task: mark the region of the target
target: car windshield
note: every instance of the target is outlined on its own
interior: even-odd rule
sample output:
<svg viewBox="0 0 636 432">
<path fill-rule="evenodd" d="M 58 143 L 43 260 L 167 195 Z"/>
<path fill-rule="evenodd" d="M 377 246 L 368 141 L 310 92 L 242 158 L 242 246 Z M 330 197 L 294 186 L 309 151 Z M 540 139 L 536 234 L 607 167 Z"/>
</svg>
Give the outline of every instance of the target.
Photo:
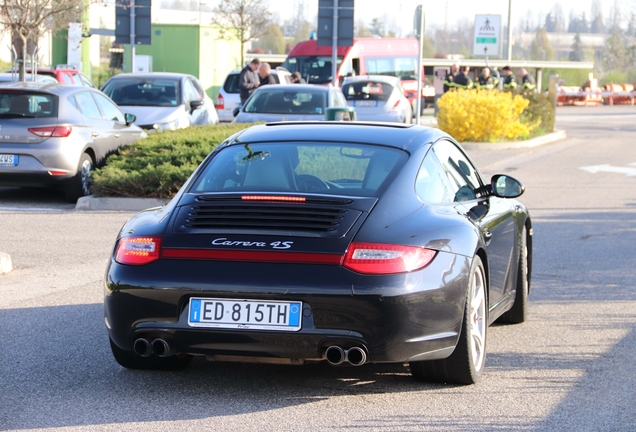
<svg viewBox="0 0 636 432">
<path fill-rule="evenodd" d="M 380 101 L 384 102 L 388 100 L 393 90 L 393 86 L 389 84 L 375 81 L 362 81 L 360 82 L 356 82 L 343 85 L 342 91 L 348 101 L 362 101 L 366 100 L 375 101 Z"/>
<path fill-rule="evenodd" d="M 377 146 L 353 144 L 323 143 L 255 143 L 253 144 L 235 145 L 224 148 L 214 157 L 193 185 L 190 193 L 223 192 L 287 192 L 316 193 L 345 196 L 378 196 L 407 159 L 407 155 L 403 150 Z"/>
<path fill-rule="evenodd" d="M 408 79 L 416 75 L 417 67 L 417 57 L 413 56 L 414 57 L 372 57 L 366 58 L 366 73 L 370 75 L 386 75 L 395 76 Z"/>
<path fill-rule="evenodd" d="M 0 118 L 46 118 L 57 117 L 58 97 L 50 94 L 26 92 L 10 90 L 5 91 L 0 91 Z"/>
<path fill-rule="evenodd" d="M 244 111 L 250 113 L 285 114 L 324 115 L 326 106 L 326 99 L 327 91 L 319 89 L 302 89 L 298 90 L 280 89 L 273 87 L 258 90 L 247 102 Z"/>
<path fill-rule="evenodd" d="M 283 63 L 282 67 L 291 72 L 300 72 L 302 77 L 305 79 L 308 84 L 329 84 L 332 80 L 332 56 L 301 56 L 299 57 L 290 57 Z M 337 64 L 339 68 L 342 61 L 342 56 L 337 57 Z"/>
<path fill-rule="evenodd" d="M 103 92 L 113 100 L 117 105 L 132 106 L 151 106 L 168 107 L 180 105 L 179 88 L 179 80 L 175 79 L 134 77 L 129 78 L 113 79 L 104 87 Z"/>
</svg>

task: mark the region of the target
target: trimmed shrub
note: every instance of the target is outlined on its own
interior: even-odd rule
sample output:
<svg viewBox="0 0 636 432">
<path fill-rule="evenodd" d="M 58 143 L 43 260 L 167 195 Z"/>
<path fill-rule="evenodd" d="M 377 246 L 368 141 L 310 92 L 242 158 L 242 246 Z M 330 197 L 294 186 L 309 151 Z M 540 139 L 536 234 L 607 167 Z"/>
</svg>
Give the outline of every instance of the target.
<svg viewBox="0 0 636 432">
<path fill-rule="evenodd" d="M 529 125 L 534 125 L 529 137 L 539 136 L 553 131 L 555 123 L 555 113 L 554 106 L 548 95 L 541 93 L 522 93 L 523 97 L 529 101 L 529 104 L 522 114 L 521 119 L 522 122 Z"/>
<path fill-rule="evenodd" d="M 252 125 L 248 124 L 230 124 L 226 125 L 195 126 L 181 130 L 152 133 L 146 138 L 124 147 L 117 153 L 108 158 L 105 166 L 93 172 L 93 192 L 95 196 L 126 197 L 172 198 L 196 168 L 211 151 L 228 137 Z"/>
<path fill-rule="evenodd" d="M 497 90 L 466 90 L 458 89 L 444 94 L 438 101 L 438 123 L 439 127 L 460 142 L 475 141 L 481 141 L 492 142 L 515 139 L 527 139 L 530 135 L 531 131 L 538 126 L 539 122 L 530 123 L 521 117 L 530 102 L 521 95 Z"/>
</svg>

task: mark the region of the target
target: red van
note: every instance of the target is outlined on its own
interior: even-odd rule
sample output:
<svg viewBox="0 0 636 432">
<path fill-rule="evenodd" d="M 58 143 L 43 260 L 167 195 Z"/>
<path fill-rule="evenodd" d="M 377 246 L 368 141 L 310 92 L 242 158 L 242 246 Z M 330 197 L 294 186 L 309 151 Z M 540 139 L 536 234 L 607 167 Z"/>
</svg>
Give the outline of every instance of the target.
<svg viewBox="0 0 636 432">
<path fill-rule="evenodd" d="M 387 75 L 400 77 L 407 97 L 413 104 L 417 90 L 416 75 L 419 49 L 417 40 L 413 38 L 357 38 L 351 47 L 338 47 L 337 58 L 337 64 L 338 86 L 346 76 L 359 75 Z M 282 67 L 291 72 L 299 71 L 307 83 L 326 85 L 332 83 L 332 46 L 318 46 L 317 40 L 300 41 L 290 52 Z M 425 83 L 423 78 L 423 88 Z"/>
</svg>

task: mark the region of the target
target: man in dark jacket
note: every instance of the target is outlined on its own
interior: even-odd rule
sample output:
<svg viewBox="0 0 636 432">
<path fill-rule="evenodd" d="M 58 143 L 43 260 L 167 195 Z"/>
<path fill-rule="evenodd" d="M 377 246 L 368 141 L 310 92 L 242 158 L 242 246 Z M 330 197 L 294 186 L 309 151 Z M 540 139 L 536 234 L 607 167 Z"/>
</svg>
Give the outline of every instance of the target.
<svg viewBox="0 0 636 432">
<path fill-rule="evenodd" d="M 270 63 L 264 62 L 260 65 L 258 73 L 260 82 L 260 86 L 271 84 L 275 84 L 277 83 L 275 79 L 271 74 L 271 68 Z"/>
<path fill-rule="evenodd" d="M 503 89 L 508 91 L 512 91 L 516 89 L 517 88 L 517 84 L 513 73 L 510 67 L 509 66 L 505 66 L 502 70 L 504 75 L 503 82 Z"/>
<path fill-rule="evenodd" d="M 239 76 L 239 84 L 241 104 L 244 104 L 254 90 L 260 86 L 260 80 L 257 72 L 259 69 L 261 63 L 258 58 L 254 58 L 248 65 L 244 67 Z"/>
<path fill-rule="evenodd" d="M 531 92 L 535 91 L 536 87 L 536 83 L 533 77 L 529 74 L 525 68 L 519 68 L 518 74 L 521 79 L 521 90 L 527 92 Z"/>
<path fill-rule="evenodd" d="M 482 72 L 478 79 L 476 87 L 479 89 L 483 89 L 490 90 L 497 88 L 498 83 L 498 79 L 492 77 L 491 72 L 489 67 L 482 68 Z"/>
<path fill-rule="evenodd" d="M 454 87 L 454 78 L 457 74 L 459 70 L 459 66 L 456 64 L 451 65 L 451 69 L 450 73 L 446 75 L 444 82 L 443 92 L 446 93 L 449 89 Z"/>
<path fill-rule="evenodd" d="M 473 88 L 473 82 L 468 74 L 470 70 L 470 66 L 464 66 L 460 68 L 460 73 L 454 77 L 454 87 L 462 89 L 469 89 Z"/>
</svg>

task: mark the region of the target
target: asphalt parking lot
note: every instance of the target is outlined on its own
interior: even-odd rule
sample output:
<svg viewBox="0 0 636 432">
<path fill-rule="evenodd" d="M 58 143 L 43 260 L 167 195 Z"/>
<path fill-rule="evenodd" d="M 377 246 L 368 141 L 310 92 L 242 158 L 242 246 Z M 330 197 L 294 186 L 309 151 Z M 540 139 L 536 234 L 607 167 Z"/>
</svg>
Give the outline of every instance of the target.
<svg viewBox="0 0 636 432">
<path fill-rule="evenodd" d="M 404 365 L 370 365 L 358 368 L 311 365 L 300 367 L 206 362 L 198 358 L 182 372 L 129 371 L 118 366 L 111 357 L 103 319 L 103 273 L 118 230 L 133 212 L 80 212 L 64 201 L 63 193 L 0 187 L 0 249 L 11 254 L 14 270 L 0 277 L 0 430 L 175 430 L 254 431 L 356 429 L 360 430 L 443 431 L 452 430 L 629 431 L 636 425 L 636 283 L 636 175 L 636 153 L 633 149 L 636 108 L 631 106 L 558 108 L 557 127 L 567 130 L 568 139 L 532 149 L 470 151 L 471 156 L 486 175 L 505 172 L 523 181 L 527 191 L 522 197 L 534 219 L 534 268 L 530 299 L 530 319 L 522 325 L 490 327 L 484 380 L 473 387 L 417 383 Z"/>
</svg>

